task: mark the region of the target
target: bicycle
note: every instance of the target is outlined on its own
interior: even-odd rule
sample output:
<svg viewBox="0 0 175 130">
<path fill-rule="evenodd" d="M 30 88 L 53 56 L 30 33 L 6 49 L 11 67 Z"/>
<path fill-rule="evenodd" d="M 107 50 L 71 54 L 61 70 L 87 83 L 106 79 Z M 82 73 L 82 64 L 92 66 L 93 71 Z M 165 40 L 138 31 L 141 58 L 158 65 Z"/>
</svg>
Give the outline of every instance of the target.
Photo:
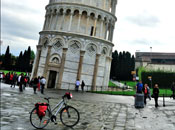
<svg viewBox="0 0 175 130">
<path fill-rule="evenodd" d="M 42 129 L 47 126 L 50 121 L 54 122 L 56 125 L 56 117 L 60 112 L 60 119 L 63 125 L 67 126 L 68 127 L 72 127 L 76 125 L 79 121 L 80 117 L 79 113 L 77 109 L 71 106 L 67 105 L 67 104 L 65 100 L 66 97 L 69 101 L 72 97 L 72 94 L 70 93 L 65 93 L 64 97 L 63 95 L 61 100 L 52 110 L 49 103 L 49 99 L 54 99 L 50 97 L 46 98 L 44 98 L 48 103 L 40 103 L 35 104 L 35 109 L 34 107 L 30 114 L 30 121 L 33 127 L 37 128 L 38 129 Z M 45 106 L 45 110 L 46 109 L 43 114 L 45 115 L 39 115 L 38 110 L 39 106 Z M 57 110 L 54 115 L 53 113 L 57 108 Z"/>
</svg>

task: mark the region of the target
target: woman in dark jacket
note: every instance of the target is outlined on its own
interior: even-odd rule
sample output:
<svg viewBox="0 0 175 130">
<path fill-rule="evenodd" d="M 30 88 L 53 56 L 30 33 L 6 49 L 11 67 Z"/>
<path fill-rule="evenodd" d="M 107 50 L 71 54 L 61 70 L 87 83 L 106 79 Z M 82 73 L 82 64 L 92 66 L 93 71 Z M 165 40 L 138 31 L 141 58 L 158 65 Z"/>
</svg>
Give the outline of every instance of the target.
<svg viewBox="0 0 175 130">
<path fill-rule="evenodd" d="M 159 89 L 158 84 L 155 84 L 153 91 L 153 93 L 155 101 L 155 106 L 157 109 L 158 105 L 158 101 L 159 93 Z"/>
<path fill-rule="evenodd" d="M 31 83 L 33 87 L 34 93 L 35 95 L 36 93 L 36 91 L 38 82 L 39 82 L 37 77 L 33 78 L 35 79 L 32 79 Z"/>
<path fill-rule="evenodd" d="M 84 92 L 84 88 L 85 84 L 83 80 L 82 81 L 81 86 L 82 92 Z"/>
</svg>

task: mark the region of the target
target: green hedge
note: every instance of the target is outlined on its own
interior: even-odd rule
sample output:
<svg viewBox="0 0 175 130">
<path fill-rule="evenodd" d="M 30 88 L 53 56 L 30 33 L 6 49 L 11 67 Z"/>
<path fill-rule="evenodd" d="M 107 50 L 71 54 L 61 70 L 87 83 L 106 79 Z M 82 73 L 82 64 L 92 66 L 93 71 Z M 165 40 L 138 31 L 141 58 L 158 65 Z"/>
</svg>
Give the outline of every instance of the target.
<svg viewBox="0 0 175 130">
<path fill-rule="evenodd" d="M 151 81 L 147 78 L 150 76 L 152 76 L 152 86 L 157 83 L 159 86 L 159 88 L 170 88 L 173 81 L 175 81 L 175 73 L 169 72 L 142 72 L 141 77 L 142 75 L 142 82 L 144 83 L 148 83 L 150 87 L 151 85 Z"/>
</svg>

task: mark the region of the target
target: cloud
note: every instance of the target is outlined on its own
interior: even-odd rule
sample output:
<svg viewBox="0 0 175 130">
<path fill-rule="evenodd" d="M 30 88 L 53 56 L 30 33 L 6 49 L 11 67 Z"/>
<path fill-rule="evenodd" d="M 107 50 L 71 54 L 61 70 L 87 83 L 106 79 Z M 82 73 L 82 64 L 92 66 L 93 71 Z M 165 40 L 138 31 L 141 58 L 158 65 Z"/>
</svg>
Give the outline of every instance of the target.
<svg viewBox="0 0 175 130">
<path fill-rule="evenodd" d="M 143 39 L 136 39 L 131 42 L 132 44 L 136 44 L 149 45 L 149 41 L 147 39 L 141 38 Z"/>
<path fill-rule="evenodd" d="M 22 0 L 12 0 L 14 1 L 8 0 L 4 0 L 1 4 L 1 40 L 3 41 L 2 48 L 2 53 L 5 53 L 6 48 L 9 44 L 11 53 L 17 56 L 19 55 L 20 51 L 23 51 L 29 47 L 27 46 L 31 46 L 31 49 L 35 51 L 36 49 L 36 45 L 38 44 L 39 34 L 39 33 L 42 29 L 44 22 L 45 16 L 44 18 L 45 12 L 45 8 L 43 8 L 47 5 L 48 1 L 49 0 L 36 0 L 38 1 L 32 0 L 25 0 L 25 2 Z"/>
<path fill-rule="evenodd" d="M 6 35 L 5 36 L 1 38 L 3 38 L 2 50 L 2 54 L 4 54 L 6 50 L 7 46 L 10 46 L 10 53 L 11 53 L 16 56 L 18 56 L 21 50 L 22 51 L 23 51 L 27 49 L 28 47 L 29 46 L 30 46 L 32 50 L 36 51 L 36 45 L 38 42 L 38 40 L 32 40 L 24 38 L 12 36 Z"/>
<path fill-rule="evenodd" d="M 29 13 L 27 14 L 31 13 L 30 14 L 34 13 L 37 14 L 35 13 L 39 14 L 40 12 L 41 11 L 36 8 L 32 8 L 31 6 L 27 6 L 27 4 L 23 4 L 21 2 L 23 1 L 19 2 L 8 2 L 8 0 L 5 0 L 2 4 L 2 8 L 8 10 L 13 10 L 14 12 L 23 13 Z"/>
<path fill-rule="evenodd" d="M 40 26 L 38 26 L 32 22 L 30 21 L 24 20 L 26 19 L 21 19 L 18 17 L 16 17 L 12 15 L 4 15 L 2 19 L 2 33 L 3 31 L 2 35 L 9 35 L 18 37 L 22 37 L 28 39 L 33 39 L 33 40 L 38 38 L 38 36 L 36 32 L 38 32 L 39 29 L 40 31 Z"/>
<path fill-rule="evenodd" d="M 126 21 L 127 20 L 132 23 L 133 23 L 139 26 L 148 27 L 155 27 L 159 22 L 160 24 L 160 22 L 159 18 L 153 15 L 149 14 L 144 11 L 142 14 L 139 14 L 135 16 L 130 16 L 126 17 Z"/>
</svg>

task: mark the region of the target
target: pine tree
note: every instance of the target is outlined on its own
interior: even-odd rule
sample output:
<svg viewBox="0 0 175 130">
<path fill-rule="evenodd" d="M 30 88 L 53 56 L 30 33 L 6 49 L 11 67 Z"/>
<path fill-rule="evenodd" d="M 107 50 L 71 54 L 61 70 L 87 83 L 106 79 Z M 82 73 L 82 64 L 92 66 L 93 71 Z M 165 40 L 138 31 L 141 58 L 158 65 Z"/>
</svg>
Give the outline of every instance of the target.
<svg viewBox="0 0 175 130">
<path fill-rule="evenodd" d="M 27 72 L 30 72 L 30 68 L 31 64 L 30 66 L 31 56 L 31 49 L 29 45 L 27 52 L 26 57 L 27 62 L 26 60 L 27 70 Z"/>
<path fill-rule="evenodd" d="M 17 61 L 16 66 L 18 71 L 22 71 L 22 67 L 21 69 L 22 65 L 22 58 L 23 54 L 22 51 L 21 51 L 17 59 Z"/>
<path fill-rule="evenodd" d="M 3 61 L 2 67 L 7 70 L 10 70 L 11 68 L 11 57 L 9 45 L 6 50 L 6 51 Z"/>
<path fill-rule="evenodd" d="M 110 78 L 117 80 L 132 80 L 131 70 L 132 71 L 133 71 L 135 67 L 135 59 L 133 55 L 131 58 L 131 54 L 129 52 L 125 52 L 125 51 L 119 53 L 119 55 L 117 51 L 114 51 L 112 54 L 112 56 L 113 60 L 112 58 L 111 69 Z"/>
</svg>

